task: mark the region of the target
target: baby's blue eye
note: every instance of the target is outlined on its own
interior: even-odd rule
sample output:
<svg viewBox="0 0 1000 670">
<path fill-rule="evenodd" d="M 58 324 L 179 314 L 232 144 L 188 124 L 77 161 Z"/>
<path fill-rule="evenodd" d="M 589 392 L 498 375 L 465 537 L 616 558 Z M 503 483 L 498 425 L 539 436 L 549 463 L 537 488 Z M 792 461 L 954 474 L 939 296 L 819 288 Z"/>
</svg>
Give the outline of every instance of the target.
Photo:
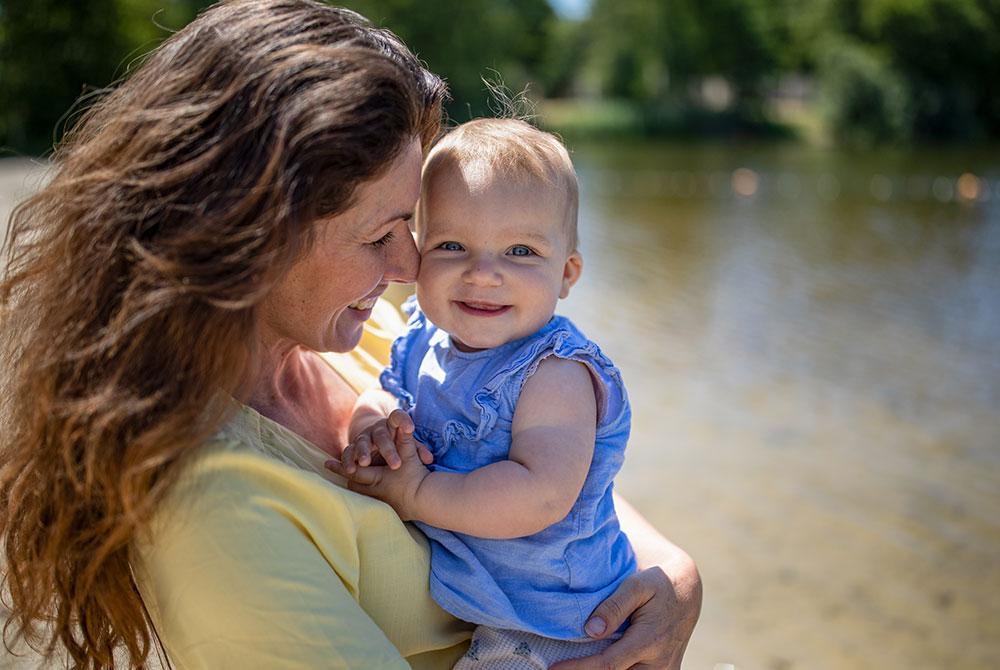
<svg viewBox="0 0 1000 670">
<path fill-rule="evenodd" d="M 463 249 L 462 245 L 456 242 L 451 241 L 447 241 L 439 245 L 438 249 L 439 248 L 446 251 L 462 251 Z"/>
<path fill-rule="evenodd" d="M 528 247 L 524 245 L 516 245 L 511 248 L 509 253 L 514 256 L 519 256 L 524 257 L 534 255 L 534 251 Z"/>
</svg>

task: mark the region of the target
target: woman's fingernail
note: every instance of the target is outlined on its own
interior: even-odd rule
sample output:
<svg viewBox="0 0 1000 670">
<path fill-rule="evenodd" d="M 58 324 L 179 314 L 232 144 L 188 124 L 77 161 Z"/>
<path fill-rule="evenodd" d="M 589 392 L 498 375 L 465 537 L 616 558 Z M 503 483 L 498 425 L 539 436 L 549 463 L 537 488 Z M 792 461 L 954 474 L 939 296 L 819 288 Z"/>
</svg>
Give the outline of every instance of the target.
<svg viewBox="0 0 1000 670">
<path fill-rule="evenodd" d="M 594 636 L 603 634 L 606 628 L 606 624 L 602 618 L 594 617 L 589 620 L 585 625 L 585 629 L 587 633 Z"/>
</svg>

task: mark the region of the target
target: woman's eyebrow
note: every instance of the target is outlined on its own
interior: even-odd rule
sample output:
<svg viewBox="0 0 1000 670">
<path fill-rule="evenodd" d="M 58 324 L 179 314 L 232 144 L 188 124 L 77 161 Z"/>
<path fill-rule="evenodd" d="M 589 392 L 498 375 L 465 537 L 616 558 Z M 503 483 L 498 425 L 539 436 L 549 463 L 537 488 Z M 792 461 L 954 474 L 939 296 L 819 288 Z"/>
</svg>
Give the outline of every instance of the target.
<svg viewBox="0 0 1000 670">
<path fill-rule="evenodd" d="M 399 220 L 408 221 L 412 219 L 415 213 L 411 210 L 411 211 L 397 213 L 385 219 L 383 225 Z"/>
</svg>

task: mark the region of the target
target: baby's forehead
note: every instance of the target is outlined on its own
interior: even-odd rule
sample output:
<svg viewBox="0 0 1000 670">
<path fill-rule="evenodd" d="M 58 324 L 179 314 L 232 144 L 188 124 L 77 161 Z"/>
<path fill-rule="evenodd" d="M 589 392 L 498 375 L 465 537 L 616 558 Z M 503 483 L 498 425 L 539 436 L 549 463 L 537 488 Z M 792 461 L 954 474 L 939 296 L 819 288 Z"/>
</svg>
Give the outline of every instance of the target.
<svg viewBox="0 0 1000 670">
<path fill-rule="evenodd" d="M 550 175 L 536 174 L 507 166 L 494 164 L 487 160 L 476 158 L 441 161 L 430 169 L 425 168 L 423 175 L 423 191 L 425 195 L 432 190 L 436 194 L 443 191 L 453 194 L 461 194 L 471 197 L 480 196 L 492 191 L 559 196 L 565 192 L 564 185 L 557 179 Z"/>
</svg>

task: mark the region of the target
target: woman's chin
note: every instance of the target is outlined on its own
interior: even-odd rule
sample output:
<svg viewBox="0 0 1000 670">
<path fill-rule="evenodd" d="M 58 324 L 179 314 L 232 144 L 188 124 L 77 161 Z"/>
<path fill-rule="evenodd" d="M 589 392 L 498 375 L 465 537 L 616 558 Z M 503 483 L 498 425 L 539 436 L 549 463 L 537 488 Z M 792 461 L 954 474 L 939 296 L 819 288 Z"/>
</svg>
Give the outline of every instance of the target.
<svg viewBox="0 0 1000 670">
<path fill-rule="evenodd" d="M 350 351 L 356 347 L 360 341 L 363 333 L 364 324 L 370 317 L 373 309 L 361 310 L 345 308 L 333 325 L 329 339 L 325 344 L 326 351 L 341 353 Z"/>
</svg>

